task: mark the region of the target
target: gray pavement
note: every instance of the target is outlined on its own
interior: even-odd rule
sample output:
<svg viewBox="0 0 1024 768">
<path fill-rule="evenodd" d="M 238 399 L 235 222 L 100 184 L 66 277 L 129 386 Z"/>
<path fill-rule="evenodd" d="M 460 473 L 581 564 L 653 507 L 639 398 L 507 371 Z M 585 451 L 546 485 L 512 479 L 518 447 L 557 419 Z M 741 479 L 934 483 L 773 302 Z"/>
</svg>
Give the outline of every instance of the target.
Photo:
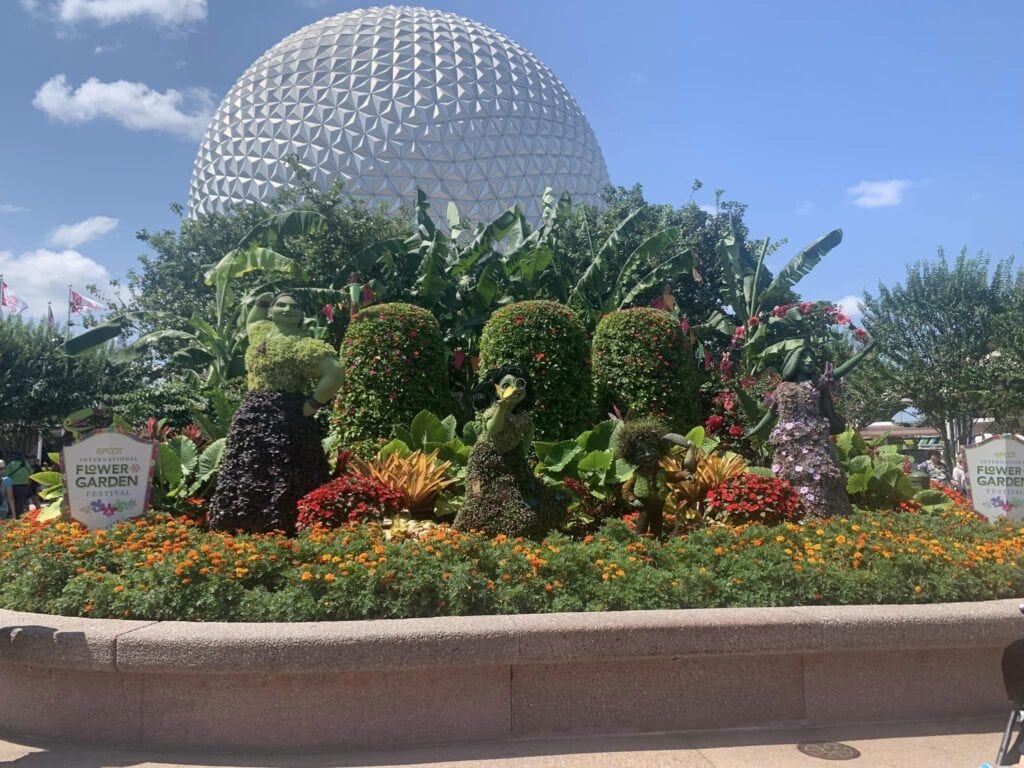
<svg viewBox="0 0 1024 768">
<path fill-rule="evenodd" d="M 14 739 L 0 742 L 0 765 L 21 768 L 294 768 L 442 768 L 642 768 L 823 768 L 834 761 L 802 754 L 796 745 L 838 741 L 858 751 L 860 755 L 842 762 L 852 768 L 975 768 L 985 761 L 993 762 L 1004 722 L 991 719 L 952 722 L 845 726 L 781 731 L 761 730 L 697 733 L 671 733 L 637 736 L 597 736 L 556 739 L 535 739 L 439 747 L 425 747 L 382 752 L 361 752 L 303 755 L 223 755 L 200 753 L 160 753 L 116 750 Z"/>
</svg>

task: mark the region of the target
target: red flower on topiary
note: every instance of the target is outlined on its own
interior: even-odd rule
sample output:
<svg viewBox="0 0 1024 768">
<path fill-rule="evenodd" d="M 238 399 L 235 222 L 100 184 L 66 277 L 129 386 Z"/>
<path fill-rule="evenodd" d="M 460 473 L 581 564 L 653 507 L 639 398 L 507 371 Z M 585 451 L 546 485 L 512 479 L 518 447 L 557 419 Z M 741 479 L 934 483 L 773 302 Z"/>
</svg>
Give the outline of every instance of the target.
<svg viewBox="0 0 1024 768">
<path fill-rule="evenodd" d="M 357 474 L 345 474 L 307 494 L 297 504 L 299 511 L 296 528 L 300 530 L 319 524 L 329 528 L 335 528 L 346 524 L 374 520 L 379 521 L 389 514 L 393 514 L 401 508 L 402 493 L 379 481 Z"/>
</svg>

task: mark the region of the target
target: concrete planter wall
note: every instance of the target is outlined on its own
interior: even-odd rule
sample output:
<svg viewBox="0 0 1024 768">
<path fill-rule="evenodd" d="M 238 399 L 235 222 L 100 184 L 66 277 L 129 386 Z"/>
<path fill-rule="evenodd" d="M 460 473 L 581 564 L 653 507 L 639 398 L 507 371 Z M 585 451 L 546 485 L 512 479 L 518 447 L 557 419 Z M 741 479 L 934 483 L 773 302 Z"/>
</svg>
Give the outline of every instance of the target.
<svg viewBox="0 0 1024 768">
<path fill-rule="evenodd" d="M 479 617 L 367 622 L 275 624 L 207 624 L 83 619 L 0 611 L 0 724 L 3 733 L 66 738 L 128 747 L 251 750 L 318 750 L 480 740 L 543 735 L 735 728 L 964 717 L 1003 712 L 1008 708 L 1000 671 L 1001 649 L 1024 634 L 1017 600 L 942 605 L 737 609 Z"/>
</svg>

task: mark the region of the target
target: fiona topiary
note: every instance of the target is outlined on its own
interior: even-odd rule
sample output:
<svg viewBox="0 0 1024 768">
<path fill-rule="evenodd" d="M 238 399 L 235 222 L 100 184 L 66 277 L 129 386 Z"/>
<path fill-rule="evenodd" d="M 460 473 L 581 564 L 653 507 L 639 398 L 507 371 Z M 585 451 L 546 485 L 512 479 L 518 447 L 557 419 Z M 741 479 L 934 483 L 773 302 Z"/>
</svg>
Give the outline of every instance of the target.
<svg viewBox="0 0 1024 768">
<path fill-rule="evenodd" d="M 507 305 L 494 313 L 483 329 L 480 344 L 480 370 L 487 370 L 506 365 L 519 366 L 532 382 L 535 398 L 532 414 L 537 437 L 542 440 L 554 440 L 577 435 L 590 426 L 592 419 L 590 396 L 591 380 L 588 341 L 582 324 L 574 312 L 562 305 L 547 301 L 526 301 Z"/>
<path fill-rule="evenodd" d="M 595 410 L 602 415 L 617 408 L 633 417 L 652 417 L 664 422 L 669 428 L 684 431 L 698 423 L 700 415 L 699 400 L 699 372 L 695 358 L 677 319 L 666 311 L 650 308 L 636 308 L 616 311 L 604 316 L 596 328 L 592 349 Z"/>
<path fill-rule="evenodd" d="M 403 302 L 372 306 L 364 310 L 349 326 L 341 346 L 341 360 L 345 373 L 345 380 L 336 400 L 332 420 L 332 429 L 343 445 L 365 455 L 372 455 L 380 441 L 388 439 L 396 425 L 407 425 L 422 409 L 441 414 L 451 413 L 452 408 L 448 377 L 448 353 L 443 343 L 438 322 L 427 310 Z"/>
</svg>

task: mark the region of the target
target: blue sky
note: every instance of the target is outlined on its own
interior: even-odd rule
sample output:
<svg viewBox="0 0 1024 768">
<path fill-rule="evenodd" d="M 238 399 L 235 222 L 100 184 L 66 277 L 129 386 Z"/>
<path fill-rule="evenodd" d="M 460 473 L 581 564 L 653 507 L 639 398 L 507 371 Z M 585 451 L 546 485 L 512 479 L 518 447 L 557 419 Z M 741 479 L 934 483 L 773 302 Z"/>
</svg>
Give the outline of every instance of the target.
<svg viewBox="0 0 1024 768">
<path fill-rule="evenodd" d="M 806 0 L 707 2 L 520 0 L 514 3 L 445 0 L 431 4 L 492 26 L 533 51 L 567 86 L 591 121 L 615 184 L 642 183 L 651 202 L 686 203 L 694 177 L 705 182 L 696 202 L 711 205 L 715 187 L 747 205 L 752 233 L 790 239 L 774 264 L 831 228 L 842 227 L 845 241 L 799 286 L 805 298 L 837 300 L 904 279 L 906 263 L 934 257 L 936 246 L 989 251 L 995 259 L 1024 252 L 1024 50 L 1020 43 L 1024 6 L 1019 0 L 924 0 L 845 2 Z M 285 35 L 328 15 L 367 5 L 344 0 L 2 0 L 0 9 L 0 273 L 38 317 L 50 299 L 60 318 L 67 287 L 121 276 L 147 248 L 133 237 L 138 229 L 177 228 L 169 204 L 185 203 L 192 164 L 205 119 L 245 68 Z"/>
</svg>

